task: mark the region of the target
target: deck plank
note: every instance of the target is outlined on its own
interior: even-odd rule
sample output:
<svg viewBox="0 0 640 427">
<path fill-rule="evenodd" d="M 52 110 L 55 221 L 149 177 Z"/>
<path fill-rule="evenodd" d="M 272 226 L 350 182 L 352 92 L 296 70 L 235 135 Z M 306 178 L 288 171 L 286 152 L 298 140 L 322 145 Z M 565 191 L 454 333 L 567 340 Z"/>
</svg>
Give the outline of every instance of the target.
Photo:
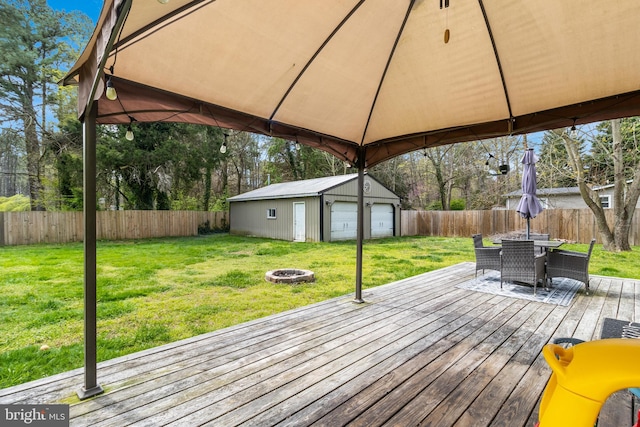
<svg viewBox="0 0 640 427">
<path fill-rule="evenodd" d="M 423 301 L 417 296 L 429 294 L 424 290 L 414 286 L 414 290 L 406 295 L 412 300 L 401 309 L 389 305 L 379 304 L 365 311 L 347 300 L 341 302 L 350 308 L 351 317 L 344 313 L 339 322 L 330 323 L 315 332 L 328 343 L 323 345 L 313 341 L 308 337 L 304 347 L 297 347 L 301 356 L 293 359 L 284 359 L 280 362 L 274 358 L 268 358 L 273 366 L 262 367 L 254 371 L 226 369 L 233 373 L 231 377 L 206 379 L 199 384 L 189 384 L 189 387 L 172 390 L 172 394 L 160 393 L 156 390 L 151 390 L 139 401 L 144 402 L 144 408 L 135 414 L 142 419 L 148 417 L 141 425 L 155 425 L 172 421 L 166 411 L 171 408 L 171 418 L 193 415 L 200 407 L 207 408 L 215 402 L 219 412 L 229 405 L 239 405 L 241 401 L 240 394 L 250 401 L 254 395 L 264 388 L 276 387 L 273 378 L 277 377 L 282 381 L 291 381 L 285 374 L 289 367 L 300 365 L 299 376 L 313 370 L 315 366 L 310 360 L 317 354 L 322 355 L 334 348 L 339 348 L 343 351 L 384 335 L 391 327 L 384 328 L 384 322 L 401 322 L 404 317 L 414 316 L 422 310 L 433 310 L 451 305 L 451 298 L 437 298 L 444 294 L 448 295 L 452 292 L 444 287 Z M 102 410 L 101 419 L 121 413 L 121 417 L 113 417 L 105 425 L 119 425 L 121 418 L 130 418 L 128 403 L 122 402 L 119 407 L 109 408 L 108 415 Z M 248 349 L 249 354 L 261 354 L 265 350 L 261 345 Z M 327 328 L 337 328 L 339 335 L 327 336 Z M 383 315 L 376 317 L 371 316 L 377 310 L 382 310 Z M 177 402 L 173 394 L 180 392 L 181 399 Z M 167 397 L 150 402 L 158 395 Z M 363 329 L 368 331 L 368 336 L 361 336 Z M 208 412 L 208 416 L 213 416 L 217 411 Z M 373 329 L 368 325 L 377 325 L 378 330 Z M 363 322 L 358 323 L 358 318 L 364 316 Z M 215 400 L 208 395 L 215 392 Z M 316 320 L 317 325 L 323 323 Z M 283 358 L 287 354 L 279 354 Z M 270 381 L 265 384 L 265 378 Z M 228 403 L 232 398 L 234 403 Z M 345 333 L 344 328 L 349 328 Z"/>
<path fill-rule="evenodd" d="M 247 390 L 243 394 L 252 407 L 249 411 L 242 407 L 216 418 L 216 408 L 226 408 L 225 402 L 218 402 L 215 409 L 207 405 L 196 413 L 191 407 L 191 416 L 179 421 L 194 424 L 215 420 L 214 425 L 227 426 L 246 421 L 247 413 L 258 414 L 272 409 L 274 405 L 287 406 L 282 402 L 295 396 L 298 400 L 306 395 L 306 391 L 311 388 L 310 394 L 322 394 L 321 387 L 313 387 L 319 382 L 326 381 L 327 377 L 337 375 L 345 379 L 360 372 L 376 362 L 380 357 L 385 358 L 397 348 L 417 340 L 426 333 L 446 325 L 446 321 L 435 322 L 449 311 L 462 309 L 469 304 L 478 304 L 482 302 L 472 298 L 458 299 L 455 305 L 447 305 L 434 312 L 424 311 L 430 306 L 425 306 L 420 310 L 407 310 L 395 319 L 391 319 L 392 324 L 386 325 L 386 335 L 375 335 L 375 331 L 370 331 L 358 342 L 347 343 L 338 348 L 329 356 L 325 355 L 319 363 L 324 363 L 320 368 L 314 370 L 312 375 L 304 375 L 297 367 L 286 372 L 275 383 L 273 378 L 264 384 L 264 394 L 259 393 L 256 398 L 256 389 Z M 286 383 L 287 387 L 268 391 L 282 383 Z M 376 354 L 377 349 L 383 349 L 382 354 Z M 261 424 L 258 417 L 255 425 L 270 425 Z M 408 318 L 414 318 L 410 323 L 404 322 Z M 408 333 L 412 334 L 407 338 Z"/>
<path fill-rule="evenodd" d="M 508 404 L 503 405 L 497 413 L 491 423 L 491 427 L 508 427 L 513 425 L 511 420 L 518 419 L 527 419 L 526 426 L 533 426 L 538 417 L 538 410 L 537 405 L 551 372 L 551 371 L 540 352 L 534 361 L 521 378 L 508 399 Z M 576 329 L 590 303 L 590 297 L 577 299 L 556 329 L 552 334 L 551 342 L 553 338 L 568 337 L 574 337 Z"/>
<path fill-rule="evenodd" d="M 346 423 L 367 410 L 372 414 L 376 412 L 375 408 L 369 410 L 373 405 L 392 392 L 402 395 L 402 390 L 395 390 L 415 375 L 421 370 L 446 354 L 451 358 L 468 351 L 468 346 L 475 342 L 479 342 L 491 334 L 498 325 L 504 323 L 526 305 L 521 301 L 513 301 L 511 305 L 494 305 L 489 308 L 480 306 L 467 314 L 471 316 L 457 316 L 457 319 L 439 330 L 439 336 L 434 336 L 437 340 L 431 343 L 422 351 L 415 355 L 409 354 L 397 368 L 384 374 L 375 382 L 366 382 L 358 388 L 342 397 L 342 402 L 325 410 L 326 414 L 317 420 L 309 419 L 319 425 L 337 425 Z M 296 425 L 296 419 L 292 418 L 291 422 L 284 425 Z M 434 362 L 430 369 L 437 367 Z M 462 340 L 467 340 L 463 345 Z M 319 414 L 314 414 L 317 418 Z"/>
<path fill-rule="evenodd" d="M 382 425 L 384 423 L 391 425 L 410 425 L 421 419 L 438 405 L 447 394 L 490 354 L 493 349 L 507 338 L 529 318 L 537 308 L 530 304 L 525 306 L 504 323 L 498 326 L 492 325 L 492 330 L 483 330 L 488 334 L 484 336 L 473 335 L 460 343 L 437 359 L 423 368 L 415 375 L 401 385 L 354 421 L 351 425 L 366 426 Z"/>
<path fill-rule="evenodd" d="M 548 343 L 553 332 L 564 318 L 568 310 L 564 307 L 557 307 L 542 321 L 538 320 L 539 326 L 527 340 L 497 373 L 489 375 L 487 371 L 484 376 L 479 378 L 474 378 L 477 371 L 466 380 L 469 384 L 460 388 L 467 390 L 474 388 L 481 389 L 480 393 L 464 411 L 457 421 L 451 420 L 449 424 L 460 427 L 472 425 L 480 427 L 490 425 L 495 416 L 510 396 L 520 380 L 525 374 L 540 353 L 544 345 Z M 500 367 L 495 365 L 494 369 Z M 487 385 L 481 388 L 483 384 Z"/>
<path fill-rule="evenodd" d="M 574 334 L 574 337 L 587 341 L 599 338 L 599 334 L 601 329 L 602 319 L 601 313 L 606 300 L 611 283 L 611 279 L 607 278 L 599 278 L 597 288 L 590 295 L 588 307 L 578 325 Z"/>
<path fill-rule="evenodd" d="M 585 340 L 598 339 L 604 317 L 638 321 L 640 310 L 640 281 L 592 275 L 590 296 L 581 289 L 569 306 L 565 307 L 459 289 L 454 285 L 474 277 L 474 263 L 462 263 L 363 291 L 365 304 L 355 304 L 351 294 L 104 362 L 98 365 L 99 381 L 109 392 L 70 406 L 71 426 L 189 426 L 196 425 L 229 426 L 333 426 L 424 425 L 441 426 L 516 427 L 533 426 L 538 417 L 538 402 L 551 372 L 541 354 L 542 346 L 558 337 L 577 337 Z M 67 401 L 83 383 L 83 370 L 76 370 L 0 391 L 0 403 L 54 403 Z M 608 400 L 601 414 L 600 427 L 629 426 L 638 405 L 622 392 Z"/>
<path fill-rule="evenodd" d="M 550 307 L 539 307 L 529 318 L 524 321 L 521 326 L 497 346 L 487 348 L 484 352 L 490 355 L 466 377 L 419 425 L 454 425 L 458 418 L 470 409 L 469 402 L 477 401 L 478 396 L 492 379 L 497 377 L 510 360 L 514 358 L 518 350 L 532 341 L 541 341 L 534 336 L 540 325 L 540 320 L 549 318 Z M 470 417 L 479 417 L 471 425 L 483 426 L 493 417 L 489 415 L 491 406 L 489 402 L 483 402 L 474 407 L 478 411 Z M 549 337 L 544 337 L 545 344 Z M 518 419 L 512 421 L 517 423 Z"/>
<path fill-rule="evenodd" d="M 627 279 L 623 279 L 622 288 L 619 301 L 619 306 L 617 314 L 614 318 L 631 321 L 636 321 L 635 314 L 635 286 L 634 282 Z"/>
</svg>

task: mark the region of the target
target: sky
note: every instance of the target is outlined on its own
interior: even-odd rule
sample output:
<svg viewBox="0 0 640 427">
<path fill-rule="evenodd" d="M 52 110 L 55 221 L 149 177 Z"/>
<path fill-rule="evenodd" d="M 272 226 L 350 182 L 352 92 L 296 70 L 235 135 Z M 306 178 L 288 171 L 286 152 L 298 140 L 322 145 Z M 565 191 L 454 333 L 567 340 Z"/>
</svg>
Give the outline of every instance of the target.
<svg viewBox="0 0 640 427">
<path fill-rule="evenodd" d="M 94 24 L 97 22 L 102 6 L 102 0 L 47 0 L 48 5 L 55 10 L 64 10 L 67 12 L 78 10 L 84 13 L 90 17 Z"/>
</svg>

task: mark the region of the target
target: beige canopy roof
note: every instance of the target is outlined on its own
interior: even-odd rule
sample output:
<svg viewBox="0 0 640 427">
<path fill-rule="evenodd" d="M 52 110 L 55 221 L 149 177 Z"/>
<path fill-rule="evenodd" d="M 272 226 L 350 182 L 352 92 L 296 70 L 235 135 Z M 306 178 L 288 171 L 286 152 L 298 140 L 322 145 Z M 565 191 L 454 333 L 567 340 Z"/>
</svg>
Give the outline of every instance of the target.
<svg viewBox="0 0 640 427">
<path fill-rule="evenodd" d="M 80 83 L 80 116 L 93 92 L 99 97 L 98 123 L 161 121 L 200 123 L 278 136 L 323 149 L 354 163 L 362 146 L 367 166 L 419 148 L 509 134 L 518 134 L 624 116 L 640 115 L 640 24 L 640 2 L 636 0 L 535 0 L 171 0 L 166 4 L 149 0 L 106 0 L 95 33 L 83 55 L 64 79 L 65 84 Z M 99 70 L 111 75 L 119 96 L 115 102 L 103 96 L 104 80 Z"/>
<path fill-rule="evenodd" d="M 365 167 L 420 148 L 503 135 L 524 133 L 623 116 L 640 115 L 640 24 L 640 0 L 167 0 L 106 0 L 90 44 L 64 79 L 64 84 L 79 84 L 79 114 L 84 122 L 85 350 L 85 385 L 77 394 L 82 400 L 104 391 L 97 382 L 96 287 L 95 124 L 161 121 L 200 123 L 285 137 L 329 152 L 358 166 L 358 218 L 355 302 L 362 302 L 363 183 Z M 119 95 L 115 101 L 105 99 L 105 70 Z"/>
</svg>

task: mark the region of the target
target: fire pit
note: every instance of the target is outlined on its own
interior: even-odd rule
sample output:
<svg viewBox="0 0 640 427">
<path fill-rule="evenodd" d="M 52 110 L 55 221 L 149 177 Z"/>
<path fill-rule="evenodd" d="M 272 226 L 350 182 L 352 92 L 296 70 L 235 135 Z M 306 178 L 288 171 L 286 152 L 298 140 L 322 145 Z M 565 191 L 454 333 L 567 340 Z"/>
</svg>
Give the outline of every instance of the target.
<svg viewBox="0 0 640 427">
<path fill-rule="evenodd" d="M 266 280 L 273 283 L 292 283 L 311 282 L 315 281 L 314 272 L 309 270 L 293 269 L 278 269 L 276 270 L 268 271 L 265 276 Z"/>
</svg>

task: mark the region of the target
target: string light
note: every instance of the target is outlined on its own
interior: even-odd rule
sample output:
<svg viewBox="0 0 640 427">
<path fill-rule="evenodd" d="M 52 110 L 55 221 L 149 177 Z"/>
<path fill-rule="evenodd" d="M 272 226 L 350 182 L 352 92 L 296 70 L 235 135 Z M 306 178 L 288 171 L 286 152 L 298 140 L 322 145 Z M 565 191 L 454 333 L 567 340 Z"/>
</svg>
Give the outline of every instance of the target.
<svg viewBox="0 0 640 427">
<path fill-rule="evenodd" d="M 134 139 L 134 134 L 131 125 L 129 125 L 125 134 L 125 139 L 129 141 L 133 141 Z"/>
<path fill-rule="evenodd" d="M 133 117 L 129 116 L 128 117 L 130 121 L 125 134 L 125 139 L 129 141 L 133 141 L 134 139 L 134 134 L 132 128 L 132 124 L 135 120 Z"/>
<path fill-rule="evenodd" d="M 573 124 L 570 130 L 569 134 L 572 139 L 576 139 L 578 137 L 578 133 L 575 124 L 577 119 L 574 118 L 573 120 Z"/>
<path fill-rule="evenodd" d="M 161 4 L 166 4 L 170 1 L 168 0 L 159 0 L 157 1 Z"/>
<path fill-rule="evenodd" d="M 227 140 L 228 134 L 224 133 L 223 136 L 224 136 L 224 140 L 220 148 L 220 152 L 221 154 L 225 154 L 227 151 Z"/>
<path fill-rule="evenodd" d="M 578 135 L 577 130 L 575 126 L 576 125 L 573 125 L 570 130 L 570 137 L 574 139 L 576 139 Z"/>
<path fill-rule="evenodd" d="M 489 162 L 491 158 L 496 158 L 492 155 L 494 154 L 488 153 L 488 158 L 485 163 L 486 167 L 487 166 L 489 165 Z"/>
<path fill-rule="evenodd" d="M 108 100 L 115 101 L 117 98 L 117 93 L 115 88 L 113 85 L 112 80 L 112 76 L 109 76 L 106 85 L 106 96 Z"/>
</svg>

